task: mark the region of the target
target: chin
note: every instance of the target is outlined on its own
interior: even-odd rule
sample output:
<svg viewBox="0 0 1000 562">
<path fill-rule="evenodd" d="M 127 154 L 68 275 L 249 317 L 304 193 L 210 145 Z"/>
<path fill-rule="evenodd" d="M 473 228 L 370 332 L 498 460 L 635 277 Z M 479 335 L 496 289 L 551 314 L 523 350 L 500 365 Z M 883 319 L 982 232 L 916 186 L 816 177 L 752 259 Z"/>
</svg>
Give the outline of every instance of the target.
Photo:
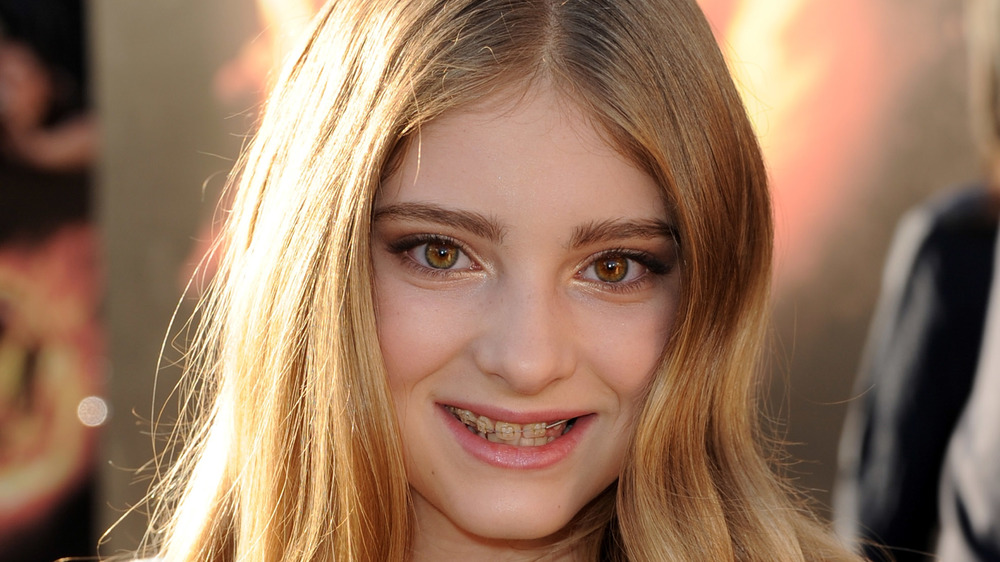
<svg viewBox="0 0 1000 562">
<path fill-rule="evenodd" d="M 558 534 L 566 527 L 576 514 L 534 511 L 528 513 L 518 512 L 492 517 L 484 517 L 480 516 L 478 520 L 466 521 L 459 525 L 466 533 L 489 540 L 519 541 L 532 542 L 548 538 Z"/>
<path fill-rule="evenodd" d="M 606 487 L 591 495 L 565 494 L 562 498 L 537 494 L 527 486 L 516 493 L 484 490 L 467 495 L 467 502 L 447 506 L 442 510 L 456 527 L 465 534 L 477 537 L 483 542 L 502 541 L 524 542 L 526 546 L 551 542 L 561 539 L 566 529 L 581 512 L 589 508 L 593 502 L 592 498 L 601 496 Z M 589 498 L 585 502 L 579 498 Z"/>
</svg>

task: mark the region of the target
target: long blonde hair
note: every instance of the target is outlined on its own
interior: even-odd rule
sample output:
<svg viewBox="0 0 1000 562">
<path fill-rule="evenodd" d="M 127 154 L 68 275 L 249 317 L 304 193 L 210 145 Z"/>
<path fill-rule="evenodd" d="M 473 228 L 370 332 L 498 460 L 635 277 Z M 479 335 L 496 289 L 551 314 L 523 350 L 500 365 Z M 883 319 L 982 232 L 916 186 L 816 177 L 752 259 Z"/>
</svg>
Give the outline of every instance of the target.
<svg viewBox="0 0 1000 562">
<path fill-rule="evenodd" d="M 203 320 L 188 373 L 188 404 L 176 437 L 181 452 L 150 495 L 154 509 L 148 544 L 166 560 L 405 560 L 414 527 L 398 432 L 376 334 L 370 254 L 371 213 L 376 191 L 412 133 L 437 116 L 507 87 L 545 78 L 587 110 L 613 146 L 660 182 L 677 223 L 682 257 L 682 304 L 662 364 L 652 383 L 619 481 L 571 522 L 571 539 L 594 558 L 646 560 L 789 560 L 850 558 L 789 496 L 768 467 L 759 439 L 755 403 L 757 367 L 766 320 L 772 236 L 765 172 L 756 140 L 707 23 L 693 0 L 347 0 L 331 2 L 318 17 L 313 35 L 279 81 L 254 142 L 243 157 L 222 266 L 200 310 Z"/>
</svg>

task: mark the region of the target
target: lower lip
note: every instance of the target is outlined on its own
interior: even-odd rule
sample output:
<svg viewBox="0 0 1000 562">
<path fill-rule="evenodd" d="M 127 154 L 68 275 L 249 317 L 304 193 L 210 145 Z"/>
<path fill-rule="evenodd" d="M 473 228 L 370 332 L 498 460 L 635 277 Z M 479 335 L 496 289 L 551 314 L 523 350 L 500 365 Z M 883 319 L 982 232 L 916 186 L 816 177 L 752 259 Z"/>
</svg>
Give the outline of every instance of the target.
<svg viewBox="0 0 1000 562">
<path fill-rule="evenodd" d="M 441 405 L 439 410 L 448 428 L 453 434 L 462 448 L 473 457 L 487 464 L 501 468 L 529 470 L 546 468 L 559 463 L 574 451 L 594 417 L 593 415 L 580 416 L 569 431 L 546 444 L 538 446 L 514 446 L 492 442 L 473 433 Z"/>
</svg>

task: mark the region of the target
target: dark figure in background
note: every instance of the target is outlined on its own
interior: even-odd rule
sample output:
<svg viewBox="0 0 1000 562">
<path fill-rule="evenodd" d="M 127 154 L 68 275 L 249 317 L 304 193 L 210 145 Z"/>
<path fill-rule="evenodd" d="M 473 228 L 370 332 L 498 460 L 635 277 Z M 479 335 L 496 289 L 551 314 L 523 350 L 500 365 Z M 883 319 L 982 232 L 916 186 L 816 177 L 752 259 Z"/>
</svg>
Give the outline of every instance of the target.
<svg viewBox="0 0 1000 562">
<path fill-rule="evenodd" d="M 952 562 L 979 562 L 1000 561 L 1000 403 L 1000 291 L 1000 277 L 994 274 L 981 357 L 970 398 L 949 444 L 941 487 L 941 529 L 936 552 L 940 560 Z"/>
<path fill-rule="evenodd" d="M 942 506 L 938 497 L 947 450 L 972 393 L 982 350 L 988 349 L 983 334 L 993 272 L 1000 206 L 997 165 L 1000 149 L 996 65 L 1000 60 L 995 44 L 999 24 L 998 0 L 976 0 L 968 4 L 970 70 L 974 125 L 987 170 L 986 181 L 937 197 L 907 214 L 898 228 L 886 266 L 882 290 L 856 385 L 858 398 L 851 405 L 841 445 L 840 475 L 834 499 L 838 529 L 845 537 L 860 542 L 859 548 L 872 560 L 932 561 L 942 514 L 954 509 L 954 498 L 945 493 Z"/>
<path fill-rule="evenodd" d="M 993 276 L 981 350 L 970 398 L 948 446 L 940 492 L 941 528 L 936 552 L 940 560 L 962 562 L 1000 561 L 1000 272 L 1000 242 L 993 257 Z M 971 35 L 971 75 L 973 79 L 974 106 L 978 112 L 977 124 L 989 167 L 994 197 L 991 201 L 995 212 L 1000 191 L 1000 61 L 1000 0 L 977 0 L 971 4 L 968 28 Z"/>
<path fill-rule="evenodd" d="M 983 186 L 972 186 L 932 201 L 910 212 L 898 228 L 886 267 L 883 287 L 856 388 L 859 397 L 852 403 L 841 448 L 841 467 L 835 502 L 839 531 L 853 539 L 863 539 L 890 546 L 893 558 L 899 562 L 929 560 L 938 523 L 937 489 L 948 441 L 968 398 L 980 350 L 997 230 L 997 195 Z M 876 545 L 865 545 L 865 554 L 874 560 L 885 559 Z"/>
</svg>

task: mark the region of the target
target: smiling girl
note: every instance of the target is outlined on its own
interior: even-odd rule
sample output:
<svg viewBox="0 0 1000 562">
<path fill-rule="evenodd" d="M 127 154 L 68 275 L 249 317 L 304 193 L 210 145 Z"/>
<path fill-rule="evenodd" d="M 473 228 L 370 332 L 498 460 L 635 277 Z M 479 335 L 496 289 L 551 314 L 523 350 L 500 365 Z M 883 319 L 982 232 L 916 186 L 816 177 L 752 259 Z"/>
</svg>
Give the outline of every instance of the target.
<svg viewBox="0 0 1000 562">
<path fill-rule="evenodd" d="M 163 560 L 806 560 L 851 558 L 791 496 L 769 468 L 756 422 L 757 367 L 766 320 L 771 252 L 770 205 L 759 148 L 706 21 L 692 0 L 359 0 L 332 2 L 321 14 L 308 45 L 286 70 L 243 163 L 222 268 L 204 305 L 184 434 L 182 455 L 158 485 L 150 546 Z"/>
</svg>

